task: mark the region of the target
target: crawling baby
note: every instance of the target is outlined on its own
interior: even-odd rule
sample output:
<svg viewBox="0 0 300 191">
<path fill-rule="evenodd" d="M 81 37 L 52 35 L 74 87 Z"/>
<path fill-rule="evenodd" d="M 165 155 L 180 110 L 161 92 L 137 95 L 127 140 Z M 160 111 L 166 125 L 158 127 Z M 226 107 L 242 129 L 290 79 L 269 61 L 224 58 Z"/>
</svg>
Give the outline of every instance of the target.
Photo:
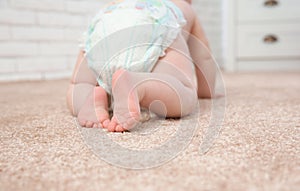
<svg viewBox="0 0 300 191">
<path fill-rule="evenodd" d="M 67 97 L 68 106 L 73 115 L 77 117 L 79 124 L 84 127 L 101 127 L 113 132 L 121 132 L 132 129 L 141 119 L 141 108 L 147 108 L 158 115 L 168 117 L 183 117 L 193 112 L 199 97 L 211 98 L 214 94 L 215 69 L 209 49 L 207 40 L 196 14 L 191 6 L 191 0 L 115 0 L 101 9 L 92 21 L 85 35 L 71 81 Z M 111 119 L 109 113 L 109 107 L 113 112 Z"/>
</svg>

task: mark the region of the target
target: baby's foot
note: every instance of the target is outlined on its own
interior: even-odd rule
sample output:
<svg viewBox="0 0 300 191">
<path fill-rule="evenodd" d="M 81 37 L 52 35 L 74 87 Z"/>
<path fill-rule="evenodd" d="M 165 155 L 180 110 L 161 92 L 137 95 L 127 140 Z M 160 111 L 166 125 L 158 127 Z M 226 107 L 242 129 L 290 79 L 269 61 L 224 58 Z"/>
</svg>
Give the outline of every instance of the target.
<svg viewBox="0 0 300 191">
<path fill-rule="evenodd" d="M 101 87 L 95 87 L 94 89 L 95 97 L 94 95 L 95 107 L 95 111 L 98 121 L 101 123 L 102 127 L 107 128 L 109 123 L 110 123 L 108 108 L 108 99 L 106 91 Z"/>
<path fill-rule="evenodd" d="M 130 129 L 134 127 L 138 123 L 140 116 L 140 110 L 139 101 L 137 93 L 137 89 L 134 86 L 133 79 L 129 71 L 123 70 L 119 70 L 114 73 L 112 81 L 112 92 L 114 99 L 114 107 L 113 116 L 111 121 L 108 126 L 108 130 L 111 132 L 122 132 Z"/>
<path fill-rule="evenodd" d="M 109 115 L 107 109 L 107 104 L 108 106 L 106 92 L 100 87 L 95 87 L 93 92 L 89 95 L 85 103 L 79 112 L 78 117 L 79 124 L 83 127 L 87 127 L 90 128 L 94 127 L 95 128 L 103 126 L 103 124 L 107 124 L 108 126 L 109 120 Z"/>
</svg>

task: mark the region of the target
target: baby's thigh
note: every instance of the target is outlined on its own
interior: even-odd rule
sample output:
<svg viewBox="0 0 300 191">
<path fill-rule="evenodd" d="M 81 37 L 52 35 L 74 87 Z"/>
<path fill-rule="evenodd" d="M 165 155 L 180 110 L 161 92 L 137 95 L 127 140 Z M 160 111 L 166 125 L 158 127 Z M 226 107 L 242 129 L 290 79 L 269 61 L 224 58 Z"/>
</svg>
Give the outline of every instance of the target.
<svg viewBox="0 0 300 191">
<path fill-rule="evenodd" d="M 189 50 L 186 42 L 182 35 L 179 35 L 178 37 L 173 43 L 166 51 L 166 55 L 164 57 L 160 58 L 156 65 L 152 71 L 154 73 L 165 73 L 173 76 L 180 80 L 180 81 L 186 85 L 191 86 L 189 85 L 196 86 L 194 66 L 192 60 L 190 56 Z"/>
</svg>

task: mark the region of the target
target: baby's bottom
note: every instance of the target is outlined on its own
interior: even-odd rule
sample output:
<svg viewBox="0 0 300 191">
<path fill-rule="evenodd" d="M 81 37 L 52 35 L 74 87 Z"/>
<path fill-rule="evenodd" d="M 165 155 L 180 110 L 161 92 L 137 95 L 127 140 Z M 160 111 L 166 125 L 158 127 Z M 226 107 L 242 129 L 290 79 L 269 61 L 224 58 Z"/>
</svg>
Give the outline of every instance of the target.
<svg viewBox="0 0 300 191">
<path fill-rule="evenodd" d="M 189 58 L 189 52 L 186 42 L 182 36 L 179 36 L 172 45 L 172 48 L 168 48 L 164 57 L 160 59 L 151 73 L 130 72 L 123 70 L 116 71 L 113 76 L 112 87 L 112 92 L 114 100 L 113 116 L 111 121 L 106 128 L 110 131 L 115 131 L 120 132 L 131 128 L 138 122 L 140 115 L 140 107 L 148 108 L 153 112 L 161 116 L 170 117 L 181 117 L 190 114 L 194 109 L 197 104 L 197 85 L 195 79 L 195 72 L 193 68 L 193 64 Z"/>
</svg>

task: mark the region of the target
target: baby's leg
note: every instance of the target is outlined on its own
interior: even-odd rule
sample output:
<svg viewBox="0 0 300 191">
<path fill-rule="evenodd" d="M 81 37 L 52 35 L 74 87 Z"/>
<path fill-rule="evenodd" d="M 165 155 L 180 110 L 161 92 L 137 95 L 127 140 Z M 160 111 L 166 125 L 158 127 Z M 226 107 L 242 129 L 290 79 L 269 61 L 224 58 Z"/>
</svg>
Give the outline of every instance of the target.
<svg viewBox="0 0 300 191">
<path fill-rule="evenodd" d="M 154 112 L 159 115 L 170 117 L 180 117 L 190 114 L 195 108 L 197 101 L 196 84 L 194 79 L 195 73 L 192 66 L 192 62 L 188 59 L 188 55 L 183 55 L 189 52 L 185 41 L 181 36 L 172 44 L 176 47 L 180 49 L 179 51 L 174 49 L 169 48 L 166 53 L 166 56 L 161 59 L 154 68 L 152 73 L 141 73 L 129 72 L 124 70 L 120 70 L 115 73 L 113 77 L 113 89 L 112 89 L 114 100 L 114 115 L 108 127 L 108 131 L 116 131 L 121 132 L 134 126 L 139 119 L 140 113 L 140 106 L 149 108 Z"/>
<path fill-rule="evenodd" d="M 198 97 L 201 98 L 211 98 L 215 96 L 215 89 L 216 71 L 216 67 L 215 60 L 213 59 L 211 51 L 207 40 L 202 27 L 200 24 L 199 20 L 196 15 L 194 22 L 192 30 L 190 32 L 191 34 L 188 41 L 189 49 L 195 65 L 198 85 Z"/>
<path fill-rule="evenodd" d="M 106 92 L 100 87 L 97 86 L 97 82 L 95 76 L 89 68 L 88 68 L 86 60 L 84 58 L 84 53 L 85 52 L 81 51 L 78 57 L 77 63 L 74 70 L 69 89 L 67 97 L 67 101 L 69 108 L 74 116 L 77 116 L 80 125 L 86 127 L 97 127 L 101 126 L 100 123 L 106 123 L 106 125 L 109 121 L 109 117 L 107 109 L 108 105 L 107 96 Z"/>
<path fill-rule="evenodd" d="M 216 75 L 216 67 L 215 62 L 212 56 L 206 36 L 202 27 L 200 23 L 197 15 L 193 9 L 188 3 L 183 1 L 173 0 L 174 3 L 180 8 L 183 13 L 186 20 L 187 20 L 187 24 L 184 28 L 184 36 L 186 37 L 191 55 L 195 65 L 197 78 L 198 89 L 197 93 L 199 98 L 210 98 L 214 96 L 215 83 Z"/>
</svg>

